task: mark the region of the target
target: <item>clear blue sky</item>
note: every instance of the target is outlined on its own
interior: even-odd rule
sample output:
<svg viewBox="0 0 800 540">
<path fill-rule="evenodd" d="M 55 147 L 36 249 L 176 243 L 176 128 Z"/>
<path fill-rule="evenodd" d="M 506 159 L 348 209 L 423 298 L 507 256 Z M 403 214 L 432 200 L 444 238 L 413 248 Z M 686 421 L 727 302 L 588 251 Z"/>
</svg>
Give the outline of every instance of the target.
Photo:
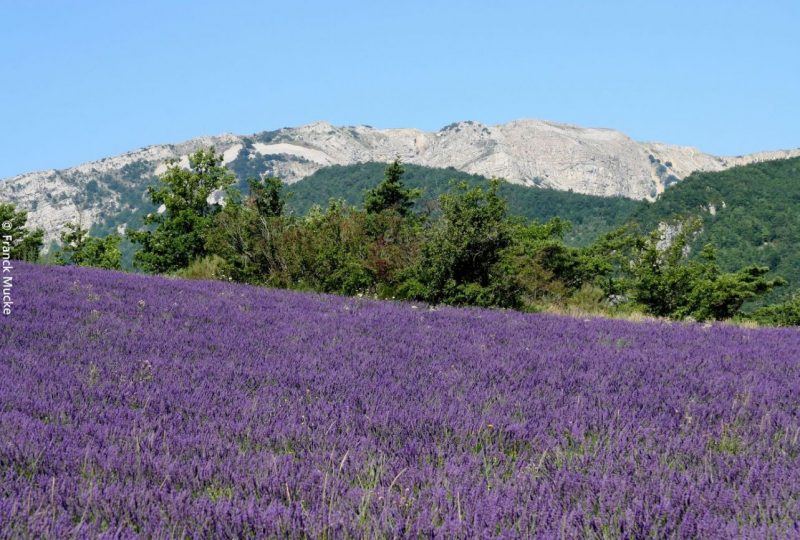
<svg viewBox="0 0 800 540">
<path fill-rule="evenodd" d="M 492 124 L 527 117 L 622 130 L 636 139 L 691 145 L 721 155 L 800 146 L 800 1 L 559 1 L 479 2 L 457 1 L 268 2 L 218 1 L 106 1 L 0 0 L 0 178 L 37 169 L 61 168 L 156 143 L 178 142 L 198 135 L 228 132 L 243 134 L 323 120 L 342 125 L 369 124 L 378 127 L 413 127 L 435 130 L 453 121 L 470 119 Z"/>
</svg>

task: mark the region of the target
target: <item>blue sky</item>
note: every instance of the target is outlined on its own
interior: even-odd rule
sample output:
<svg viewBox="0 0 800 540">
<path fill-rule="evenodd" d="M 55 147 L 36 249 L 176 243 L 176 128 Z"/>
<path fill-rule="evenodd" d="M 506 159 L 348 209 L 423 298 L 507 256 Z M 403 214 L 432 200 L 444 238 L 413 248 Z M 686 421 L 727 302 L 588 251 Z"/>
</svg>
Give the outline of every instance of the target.
<svg viewBox="0 0 800 540">
<path fill-rule="evenodd" d="M 453 121 L 470 119 L 492 124 L 524 117 L 618 129 L 637 139 L 692 145 L 712 153 L 731 154 L 800 146 L 800 1 L 584 1 L 457 2 L 425 1 L 301 2 L 106 1 L 0 0 L 0 177 L 46 168 L 62 168 L 156 143 L 177 142 L 203 134 L 248 133 L 322 120 L 342 125 L 367 124 L 379 127 L 416 127 L 434 131 Z"/>
</svg>

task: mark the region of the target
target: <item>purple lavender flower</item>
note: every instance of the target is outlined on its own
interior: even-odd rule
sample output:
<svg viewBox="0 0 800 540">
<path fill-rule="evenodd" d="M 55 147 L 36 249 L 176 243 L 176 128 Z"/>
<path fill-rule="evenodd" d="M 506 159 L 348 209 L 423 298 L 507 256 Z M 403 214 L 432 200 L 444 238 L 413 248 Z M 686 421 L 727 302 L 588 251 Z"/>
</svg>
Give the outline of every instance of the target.
<svg viewBox="0 0 800 540">
<path fill-rule="evenodd" d="M 628 537 L 800 537 L 800 335 L 797 331 L 571 318 L 473 309 L 414 310 L 409 305 L 262 289 L 232 284 L 182 281 L 77 268 L 19 265 L 15 282 L 16 310 L 0 320 L 0 537 L 134 536 L 277 537 Z"/>
</svg>

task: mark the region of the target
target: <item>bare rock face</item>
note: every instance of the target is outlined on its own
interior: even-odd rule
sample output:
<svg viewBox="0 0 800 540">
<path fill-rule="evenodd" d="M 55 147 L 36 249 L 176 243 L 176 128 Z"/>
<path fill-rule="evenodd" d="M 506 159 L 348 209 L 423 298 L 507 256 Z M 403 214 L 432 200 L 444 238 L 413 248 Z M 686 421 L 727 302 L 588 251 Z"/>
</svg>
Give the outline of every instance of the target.
<svg viewBox="0 0 800 540">
<path fill-rule="evenodd" d="M 233 169 L 277 176 L 289 183 L 295 182 L 326 166 L 372 161 L 389 162 L 399 157 L 404 162 L 434 167 L 451 167 L 465 172 L 501 178 L 513 183 L 604 196 L 617 196 L 652 200 L 668 187 L 694 171 L 716 171 L 757 161 L 800 156 L 800 149 L 770 152 L 732 157 L 717 157 L 689 147 L 637 142 L 620 132 L 608 129 L 587 128 L 535 120 L 519 120 L 490 127 L 470 120 L 451 124 L 434 133 L 408 128 L 378 129 L 367 126 L 338 127 L 322 122 L 247 136 L 225 135 L 197 138 L 178 145 L 157 145 L 59 171 L 53 170 L 24 174 L 0 181 L 0 201 L 8 201 L 29 212 L 29 225 L 45 228 L 47 243 L 57 238 L 65 222 L 80 220 L 86 227 L 125 211 L 134 212 L 145 202 L 145 185 L 165 170 L 167 160 L 176 159 L 184 166 L 188 166 L 188 155 L 200 148 L 213 146 L 224 155 L 224 162 Z"/>
<path fill-rule="evenodd" d="M 530 120 L 521 120 L 498 126 L 486 127 L 474 124 L 467 127 L 474 135 L 467 140 L 475 152 L 466 160 L 455 166 L 469 172 L 506 178 L 510 182 L 604 196 L 623 196 L 642 199 L 652 197 L 657 182 L 642 146 L 620 132 L 603 129 L 587 129 L 566 125 Z M 441 138 L 448 148 L 458 148 L 464 144 L 465 138 L 459 134 L 465 129 L 460 124 L 447 130 Z M 440 156 L 450 152 L 440 152 Z"/>
</svg>

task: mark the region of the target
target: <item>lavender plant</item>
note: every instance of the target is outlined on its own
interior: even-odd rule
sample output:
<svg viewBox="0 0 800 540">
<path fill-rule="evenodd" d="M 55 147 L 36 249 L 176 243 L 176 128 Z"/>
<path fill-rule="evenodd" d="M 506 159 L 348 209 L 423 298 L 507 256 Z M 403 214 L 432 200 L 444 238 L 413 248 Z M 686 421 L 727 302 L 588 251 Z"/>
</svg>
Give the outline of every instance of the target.
<svg viewBox="0 0 800 540">
<path fill-rule="evenodd" d="M 16 310 L 1 320 L 0 397 L 0 537 L 223 537 L 654 538 L 792 537 L 800 535 L 800 335 L 796 330 L 631 322 L 452 308 L 431 310 L 421 306 L 269 290 L 234 284 L 184 281 L 79 268 L 18 265 L 15 281 Z"/>
</svg>

